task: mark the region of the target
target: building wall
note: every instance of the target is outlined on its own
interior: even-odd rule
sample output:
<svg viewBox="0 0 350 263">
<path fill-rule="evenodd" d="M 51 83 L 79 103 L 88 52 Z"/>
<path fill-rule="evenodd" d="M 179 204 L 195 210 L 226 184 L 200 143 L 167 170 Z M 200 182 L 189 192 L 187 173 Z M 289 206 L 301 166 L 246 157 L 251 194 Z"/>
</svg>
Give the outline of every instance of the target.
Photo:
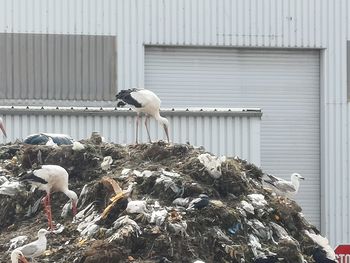
<svg viewBox="0 0 350 263">
<path fill-rule="evenodd" d="M 233 46 L 237 47 L 308 48 L 322 49 L 321 76 L 321 144 L 322 182 L 321 197 L 323 206 L 322 213 L 322 232 L 327 235 L 333 245 L 343 242 L 350 242 L 350 207 L 349 196 L 350 182 L 349 178 L 350 170 L 350 133 L 349 129 L 350 117 L 350 107 L 347 101 L 346 76 L 346 41 L 350 39 L 350 28 L 349 24 L 350 4 L 347 0 L 218 0 L 107 0 L 103 1 L 93 0 L 68 0 L 56 1 L 34 0 L 0 0 L 0 32 L 105 35 L 118 35 L 118 88 L 127 88 L 134 85 L 144 85 L 144 45 Z"/>
<path fill-rule="evenodd" d="M 6 124 L 6 128 L 9 138 L 0 138 L 0 144 L 9 141 L 22 140 L 31 134 L 43 132 L 68 134 L 77 140 L 89 138 L 92 132 L 98 132 L 109 142 L 114 142 L 122 144 L 128 144 L 135 143 L 136 113 L 129 109 L 99 108 L 91 108 L 77 107 L 73 108 L 37 107 L 0 107 L 0 114 Z M 262 113 L 260 109 L 238 109 L 204 110 L 191 109 L 163 110 L 162 115 L 168 118 L 170 124 L 169 131 L 171 141 L 178 143 L 189 143 L 198 147 L 203 146 L 208 151 L 218 155 L 224 155 L 232 157 L 236 155 L 243 159 L 248 160 L 260 166 L 260 122 Z M 149 125 L 152 141 L 166 139 L 163 128 L 152 118 Z M 149 142 L 144 124 L 144 118 L 140 120 L 139 137 L 139 142 Z"/>
</svg>

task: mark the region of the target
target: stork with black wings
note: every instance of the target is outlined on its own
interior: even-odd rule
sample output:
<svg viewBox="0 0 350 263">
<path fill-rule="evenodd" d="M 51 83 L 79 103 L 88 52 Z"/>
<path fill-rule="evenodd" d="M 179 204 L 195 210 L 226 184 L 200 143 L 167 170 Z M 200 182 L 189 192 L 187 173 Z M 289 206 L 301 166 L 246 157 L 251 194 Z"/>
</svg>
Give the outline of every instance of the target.
<svg viewBox="0 0 350 263">
<path fill-rule="evenodd" d="M 138 143 L 138 127 L 140 119 L 140 113 L 145 113 L 146 115 L 145 124 L 149 140 L 151 143 L 151 139 L 148 125 L 148 121 L 151 116 L 155 118 L 163 127 L 167 137 L 169 143 L 169 134 L 168 129 L 169 125 L 169 121 L 165 118 L 160 115 L 160 107 L 161 101 L 157 95 L 151 91 L 146 89 L 140 89 L 132 88 L 134 89 L 122 90 L 116 95 L 116 99 L 119 100 L 117 107 L 126 106 L 124 105 L 129 105 L 135 110 L 137 114 L 136 127 L 136 143 Z"/>
</svg>

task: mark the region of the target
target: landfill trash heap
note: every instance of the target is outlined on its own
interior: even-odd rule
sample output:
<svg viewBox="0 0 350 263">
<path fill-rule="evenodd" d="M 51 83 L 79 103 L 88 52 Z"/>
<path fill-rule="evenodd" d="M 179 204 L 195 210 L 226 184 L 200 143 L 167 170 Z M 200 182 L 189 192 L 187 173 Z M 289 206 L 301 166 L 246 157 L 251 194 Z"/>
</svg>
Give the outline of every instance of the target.
<svg viewBox="0 0 350 263">
<path fill-rule="evenodd" d="M 42 228 L 48 228 L 41 201 L 45 193 L 38 190 L 32 191 L 28 185 L 19 182 L 18 178 L 21 173 L 44 164 L 53 164 L 63 166 L 69 173 L 69 187 L 79 195 L 77 215 L 73 218 L 67 197 L 62 193 L 52 193 L 52 216 L 57 230 L 47 235 L 48 244 L 45 253 L 36 259 L 40 262 L 72 262 L 77 263 L 114 262 L 258 262 L 263 259 L 274 258 L 278 262 L 314 262 L 312 255 L 319 247 L 310 237 L 309 232 L 317 236 L 318 230 L 303 217 L 300 207 L 292 200 L 275 194 L 262 183 L 263 172 L 254 165 L 238 158 L 216 157 L 203 149 L 186 144 L 168 144 L 161 141 L 149 144 L 121 145 L 103 142 L 99 136 L 79 141 L 84 146 L 74 150 L 72 144 L 53 147 L 42 145 L 30 145 L 17 142 L 0 146 L 0 262 L 9 262 L 11 250 L 35 239 L 37 231 Z"/>
</svg>

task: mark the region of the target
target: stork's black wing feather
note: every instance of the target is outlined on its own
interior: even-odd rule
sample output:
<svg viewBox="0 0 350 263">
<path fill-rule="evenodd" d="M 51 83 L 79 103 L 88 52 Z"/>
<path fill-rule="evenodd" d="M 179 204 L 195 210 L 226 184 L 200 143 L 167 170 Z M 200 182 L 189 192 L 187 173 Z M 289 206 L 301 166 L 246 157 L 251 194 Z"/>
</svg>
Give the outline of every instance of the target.
<svg viewBox="0 0 350 263">
<path fill-rule="evenodd" d="M 48 141 L 49 140 L 48 136 L 47 136 L 43 134 L 35 134 L 27 137 L 24 141 L 24 143 L 35 145 L 45 145 Z"/>
<path fill-rule="evenodd" d="M 142 107 L 141 103 L 134 99 L 131 94 L 132 92 L 136 92 L 140 90 L 137 89 L 130 89 L 126 90 L 122 90 L 116 95 L 116 99 L 119 100 L 123 101 L 125 103 L 133 106 L 137 108 L 141 108 Z M 120 106 L 119 102 L 118 104 L 118 108 Z"/>
<path fill-rule="evenodd" d="M 19 178 L 20 181 L 24 181 L 35 182 L 43 184 L 47 184 L 47 181 L 46 181 L 40 177 L 39 177 L 35 175 L 32 172 L 30 173 L 25 174 Z"/>
</svg>

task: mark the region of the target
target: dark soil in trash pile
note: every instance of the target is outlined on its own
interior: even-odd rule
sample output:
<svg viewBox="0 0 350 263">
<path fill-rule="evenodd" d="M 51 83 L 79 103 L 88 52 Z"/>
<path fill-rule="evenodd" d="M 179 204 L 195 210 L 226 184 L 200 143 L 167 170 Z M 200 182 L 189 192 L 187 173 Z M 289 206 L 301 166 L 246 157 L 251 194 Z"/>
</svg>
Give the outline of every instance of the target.
<svg viewBox="0 0 350 263">
<path fill-rule="evenodd" d="M 63 207 L 69 200 L 63 193 L 52 193 L 52 209 L 54 222 L 62 224 L 64 228 L 63 232 L 48 234 L 48 250 L 41 256 L 37 258 L 37 262 L 74 262 L 78 263 L 117 262 L 194 262 L 199 259 L 205 262 L 253 262 L 258 259 L 272 254 L 282 262 L 298 263 L 303 261 L 314 262 L 311 255 L 316 245 L 303 231 L 318 231 L 305 220 L 298 205 L 293 201 L 284 197 L 277 196 L 270 190 L 263 187 L 262 180 L 263 172 L 252 164 L 237 158 L 228 158 L 219 160 L 219 165 L 210 170 L 197 158 L 206 152 L 202 149 L 188 145 L 166 144 L 162 142 L 123 146 L 115 144 L 104 143 L 98 140 L 81 141 L 85 148 L 81 150 L 73 150 L 71 145 L 57 147 L 25 145 L 20 143 L 10 144 L 0 146 L 0 176 L 7 178 L 11 182 L 15 182 L 21 173 L 41 164 L 56 164 L 65 168 L 70 176 L 70 188 L 79 195 L 84 187 L 84 192 L 79 198 L 77 217 L 73 221 L 70 211 L 61 217 Z M 24 235 L 28 237 L 26 243 L 36 239 L 37 231 L 41 228 L 47 228 L 47 222 L 40 200 L 46 193 L 38 190 L 31 191 L 30 186 L 23 183 L 13 196 L 0 195 L 0 262 L 10 262 L 10 240 L 15 237 Z M 188 203 L 205 193 L 209 198 L 209 203 L 199 210 L 196 205 L 189 210 Z M 113 162 L 101 167 L 105 156 L 110 156 Z"/>
</svg>

